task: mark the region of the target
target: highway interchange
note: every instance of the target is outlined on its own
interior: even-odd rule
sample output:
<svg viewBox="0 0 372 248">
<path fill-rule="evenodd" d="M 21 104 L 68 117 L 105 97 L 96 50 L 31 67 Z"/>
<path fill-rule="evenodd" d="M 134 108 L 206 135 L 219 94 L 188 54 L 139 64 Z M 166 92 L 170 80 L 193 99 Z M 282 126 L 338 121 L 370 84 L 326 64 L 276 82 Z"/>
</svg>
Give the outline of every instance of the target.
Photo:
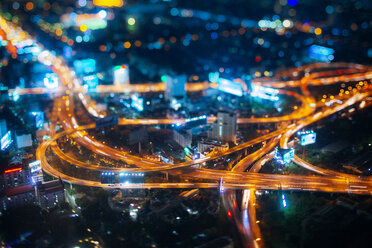
<svg viewBox="0 0 372 248">
<path fill-rule="evenodd" d="M 330 192 L 356 194 L 372 194 L 372 178 L 368 177 L 342 173 L 322 168 L 308 163 L 297 156 L 293 159 L 294 163 L 320 175 L 315 176 L 264 174 L 259 172 L 260 168 L 273 158 L 273 149 L 278 145 L 283 148 L 287 148 L 293 145 L 293 135 L 307 126 L 333 114 L 345 110 L 362 102 L 370 105 L 372 90 L 369 83 L 362 85 L 359 90 L 346 95 L 335 96 L 333 100 L 339 100 L 339 102 L 327 105 L 320 101 L 316 101 L 308 90 L 308 86 L 319 86 L 349 82 L 372 81 L 372 69 L 363 65 L 343 63 L 323 64 L 313 64 L 286 71 L 280 72 L 271 78 L 258 78 L 253 80 L 252 84 L 271 87 L 279 89 L 279 94 L 291 95 L 301 102 L 301 106 L 290 114 L 278 117 L 258 118 L 238 118 L 238 124 L 261 123 L 281 123 L 281 128 L 277 130 L 240 144 L 223 152 L 210 154 L 203 158 L 176 164 L 168 164 L 135 156 L 128 153 L 108 146 L 93 137 L 89 136 L 86 131 L 95 128 L 95 124 L 80 125 L 75 116 L 74 95 L 91 115 L 98 118 L 104 117 L 106 113 L 97 110 L 94 101 L 90 99 L 73 70 L 67 66 L 63 59 L 54 55 L 45 48 L 38 57 L 40 62 L 52 67 L 62 85 L 54 92 L 55 97 L 50 129 L 50 139 L 43 142 L 37 150 L 36 158 L 41 161 L 42 169 L 47 173 L 69 183 L 95 187 L 112 188 L 183 188 L 187 189 L 210 188 L 219 188 L 221 178 L 226 191 L 223 196 L 223 203 L 240 227 L 244 237 L 248 237 L 245 243 L 257 248 L 261 237 L 255 214 L 255 190 L 282 190 Z M 103 184 L 98 180 L 94 181 L 69 175 L 54 167 L 48 160 L 47 155 L 50 151 L 73 167 L 79 167 L 89 170 L 100 172 L 104 171 L 127 172 L 150 172 L 157 171 L 199 179 L 206 180 L 206 182 L 151 183 L 137 184 Z M 57 140 L 67 135 L 92 152 L 115 160 L 123 161 L 136 167 L 130 168 L 107 167 L 81 161 L 64 153 L 57 144 Z M 262 144 L 261 148 L 242 159 L 233 167 L 231 171 L 200 168 L 196 166 L 237 152 L 244 152 L 247 148 L 258 144 Z M 98 87 L 97 92 L 130 93 L 139 92 L 163 92 L 166 86 L 160 82 L 156 84 Z M 17 26 L 0 17 L 0 26 L 6 32 L 8 39 L 15 43 L 30 39 L 36 40 Z M 162 125 L 180 123 L 185 121 L 181 119 L 120 119 L 118 125 Z M 199 91 L 217 87 L 214 83 L 200 82 L 187 85 L 187 91 Z M 235 189 L 243 189 L 243 201 L 241 207 L 241 212 L 237 211 Z M 48 92 L 43 89 L 25 89 L 18 92 L 22 94 L 41 94 Z M 58 122 L 64 130 L 57 132 L 55 131 Z M 298 88 L 301 93 L 290 90 L 282 88 Z M 213 122 L 216 117 L 208 117 L 208 122 Z M 341 74 L 339 68 L 343 68 Z"/>
</svg>

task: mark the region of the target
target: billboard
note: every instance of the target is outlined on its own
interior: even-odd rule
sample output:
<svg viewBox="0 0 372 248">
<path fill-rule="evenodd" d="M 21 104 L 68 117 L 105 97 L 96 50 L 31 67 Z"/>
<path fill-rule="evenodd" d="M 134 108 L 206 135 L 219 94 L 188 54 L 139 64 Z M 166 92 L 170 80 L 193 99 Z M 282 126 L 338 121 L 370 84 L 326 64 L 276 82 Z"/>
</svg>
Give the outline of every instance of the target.
<svg viewBox="0 0 372 248">
<path fill-rule="evenodd" d="M 88 75 L 83 77 L 82 79 L 83 79 L 84 86 L 87 85 L 85 86 L 89 89 L 95 89 L 99 83 L 99 79 L 98 79 L 97 75 L 93 74 L 92 75 Z"/>
<path fill-rule="evenodd" d="M 278 95 L 279 91 L 278 89 L 274 89 L 274 88 L 260 86 L 256 85 L 252 85 L 252 90 L 251 95 L 252 97 L 256 97 L 271 101 L 278 101 L 279 99 Z"/>
<path fill-rule="evenodd" d="M 275 153 L 274 158 L 277 162 L 283 165 L 285 164 L 289 164 L 291 162 L 294 157 L 294 149 L 293 147 L 288 149 L 277 148 L 275 149 Z"/>
<path fill-rule="evenodd" d="M 131 105 L 134 108 L 139 111 L 143 111 L 144 107 L 143 109 L 143 98 L 139 98 L 137 94 L 133 94 L 131 97 L 132 102 Z"/>
<path fill-rule="evenodd" d="M 32 139 L 31 134 L 26 134 L 17 136 L 16 137 L 17 148 L 21 148 L 28 147 L 32 146 Z"/>
<path fill-rule="evenodd" d="M 54 73 L 47 73 L 45 76 L 45 78 L 43 80 L 45 86 L 49 89 L 54 89 L 58 87 L 59 83 L 59 81 L 57 75 Z"/>
<path fill-rule="evenodd" d="M 75 60 L 73 64 L 74 66 L 74 68 L 77 74 L 86 74 L 94 72 L 96 69 L 96 61 L 93 59 L 84 59 L 82 60 Z"/>
<path fill-rule="evenodd" d="M 32 115 L 35 116 L 35 124 L 36 128 L 42 128 L 44 124 L 44 113 L 42 112 L 32 112 Z"/>
<path fill-rule="evenodd" d="M 126 173 L 122 172 L 120 173 L 119 174 L 119 183 L 144 183 L 145 175 L 144 173 Z"/>
<path fill-rule="evenodd" d="M 11 137 L 11 133 L 9 130 L 1 139 L 1 150 L 3 151 L 8 148 L 13 141 Z"/>
<path fill-rule="evenodd" d="M 213 83 L 217 83 L 219 79 L 219 72 L 211 72 L 207 75 L 209 76 L 209 81 Z"/>
<path fill-rule="evenodd" d="M 31 173 L 35 173 L 40 171 L 41 169 L 41 162 L 40 160 L 36 160 L 36 161 L 29 163 L 29 166 Z"/>
<path fill-rule="evenodd" d="M 311 144 L 314 144 L 316 141 L 316 133 L 309 133 L 301 135 L 300 140 L 300 144 L 303 146 Z"/>
<path fill-rule="evenodd" d="M 325 62 L 329 62 L 333 60 L 334 58 L 334 49 L 329 48 L 327 47 L 316 45 L 311 45 L 309 49 L 309 57 L 318 61 Z"/>
<path fill-rule="evenodd" d="M 243 94 L 243 85 L 237 82 L 232 81 L 227 79 L 221 78 L 218 79 L 218 84 L 217 89 L 226 93 L 232 94 L 238 96 L 242 96 Z"/>
</svg>

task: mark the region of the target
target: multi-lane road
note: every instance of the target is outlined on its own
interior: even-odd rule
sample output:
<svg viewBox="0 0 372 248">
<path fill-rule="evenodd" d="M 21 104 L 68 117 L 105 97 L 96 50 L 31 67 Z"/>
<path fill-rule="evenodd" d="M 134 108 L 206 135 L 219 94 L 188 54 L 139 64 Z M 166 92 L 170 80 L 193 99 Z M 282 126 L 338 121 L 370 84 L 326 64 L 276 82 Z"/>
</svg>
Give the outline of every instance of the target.
<svg viewBox="0 0 372 248">
<path fill-rule="evenodd" d="M 87 130 L 95 128 L 95 124 L 80 125 L 74 110 L 74 95 L 91 115 L 97 118 L 103 118 L 107 113 L 98 110 L 95 103 L 89 96 L 72 69 L 67 66 L 63 59 L 54 55 L 44 48 L 38 58 L 40 62 L 52 67 L 62 85 L 52 92 L 56 97 L 53 109 L 52 122 L 50 133 L 51 139 L 42 143 L 37 150 L 36 156 L 41 162 L 42 169 L 47 173 L 68 182 L 87 186 L 109 188 L 183 188 L 187 189 L 204 188 L 216 188 L 220 186 L 218 182 L 222 179 L 223 185 L 227 190 L 223 198 L 225 207 L 241 228 L 240 230 L 246 238 L 245 243 L 258 248 L 261 236 L 255 212 L 255 191 L 260 189 L 279 190 L 314 191 L 361 194 L 372 194 L 372 178 L 363 176 L 358 176 L 325 169 L 309 163 L 296 156 L 293 161 L 297 164 L 318 174 L 313 176 L 268 174 L 258 173 L 263 165 L 274 157 L 272 150 L 279 144 L 283 149 L 293 145 L 292 136 L 298 131 L 313 123 L 356 104 L 371 99 L 372 90 L 369 83 L 372 78 L 372 68 L 358 64 L 340 63 L 327 64 L 319 63 L 279 72 L 271 78 L 260 78 L 252 80 L 254 85 L 273 87 L 279 89 L 279 94 L 285 94 L 293 97 L 302 104 L 290 114 L 278 117 L 258 118 L 238 118 L 238 124 L 282 122 L 281 128 L 277 130 L 237 145 L 225 151 L 208 155 L 203 158 L 176 164 L 168 164 L 132 155 L 127 152 L 113 148 L 88 135 Z M 199 183 L 181 182 L 177 183 L 103 184 L 98 180 L 82 176 L 70 175 L 48 161 L 46 153 L 50 151 L 73 168 L 77 167 L 96 172 L 108 171 L 123 172 L 136 172 L 167 171 L 172 174 L 199 179 Z M 92 152 L 105 157 L 130 164 L 131 168 L 123 167 L 109 167 L 83 161 L 63 152 L 58 145 L 58 140 L 68 135 Z M 362 81 L 361 87 L 346 96 L 335 96 L 332 100 L 337 103 L 327 105 L 324 101 L 316 101 L 309 91 L 307 86 L 318 86 Z M 247 148 L 261 143 L 261 148 L 238 161 L 231 171 L 195 168 L 195 166 L 224 157 L 234 153 L 244 152 Z M 125 93 L 164 92 L 165 83 L 119 86 L 99 86 L 96 92 Z M 0 28 L 4 30 L 9 40 L 15 45 L 26 40 L 37 41 L 16 25 L 0 17 Z M 183 119 L 119 119 L 119 125 L 151 125 L 183 123 Z M 198 83 L 187 83 L 186 91 L 200 91 L 210 88 L 217 88 L 215 83 L 202 82 Z M 38 94 L 51 93 L 45 89 L 17 89 L 18 94 Z M 237 206 L 234 189 L 243 189 L 243 198 L 240 210 Z M 56 133 L 55 128 L 58 121 L 64 130 Z M 214 122 L 217 117 L 208 117 L 208 122 Z M 298 87 L 299 91 L 282 89 Z"/>
</svg>

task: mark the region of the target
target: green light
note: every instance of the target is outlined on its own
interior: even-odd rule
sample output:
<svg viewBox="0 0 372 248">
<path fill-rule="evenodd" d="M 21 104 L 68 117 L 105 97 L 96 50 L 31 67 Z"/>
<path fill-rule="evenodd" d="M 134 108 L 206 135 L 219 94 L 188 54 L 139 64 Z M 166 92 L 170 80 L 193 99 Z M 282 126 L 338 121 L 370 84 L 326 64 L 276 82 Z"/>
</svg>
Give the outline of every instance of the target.
<svg viewBox="0 0 372 248">
<path fill-rule="evenodd" d="M 127 21 L 130 26 L 131 26 L 135 25 L 136 21 L 133 17 L 132 17 L 127 20 L 129 21 Z"/>
<path fill-rule="evenodd" d="M 166 82 L 167 78 L 167 76 L 163 75 L 162 77 L 161 75 L 161 80 L 162 82 Z"/>
</svg>

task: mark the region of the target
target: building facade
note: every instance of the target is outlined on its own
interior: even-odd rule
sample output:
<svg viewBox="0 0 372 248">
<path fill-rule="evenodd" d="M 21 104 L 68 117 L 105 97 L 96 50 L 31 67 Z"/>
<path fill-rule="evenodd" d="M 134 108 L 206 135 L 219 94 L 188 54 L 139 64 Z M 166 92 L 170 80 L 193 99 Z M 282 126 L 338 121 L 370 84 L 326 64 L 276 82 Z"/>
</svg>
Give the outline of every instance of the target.
<svg viewBox="0 0 372 248">
<path fill-rule="evenodd" d="M 227 112 L 218 112 L 216 122 L 211 124 L 211 128 L 208 132 L 208 138 L 210 139 L 219 141 L 224 142 L 236 142 L 237 122 L 237 115 L 233 113 Z"/>
</svg>

